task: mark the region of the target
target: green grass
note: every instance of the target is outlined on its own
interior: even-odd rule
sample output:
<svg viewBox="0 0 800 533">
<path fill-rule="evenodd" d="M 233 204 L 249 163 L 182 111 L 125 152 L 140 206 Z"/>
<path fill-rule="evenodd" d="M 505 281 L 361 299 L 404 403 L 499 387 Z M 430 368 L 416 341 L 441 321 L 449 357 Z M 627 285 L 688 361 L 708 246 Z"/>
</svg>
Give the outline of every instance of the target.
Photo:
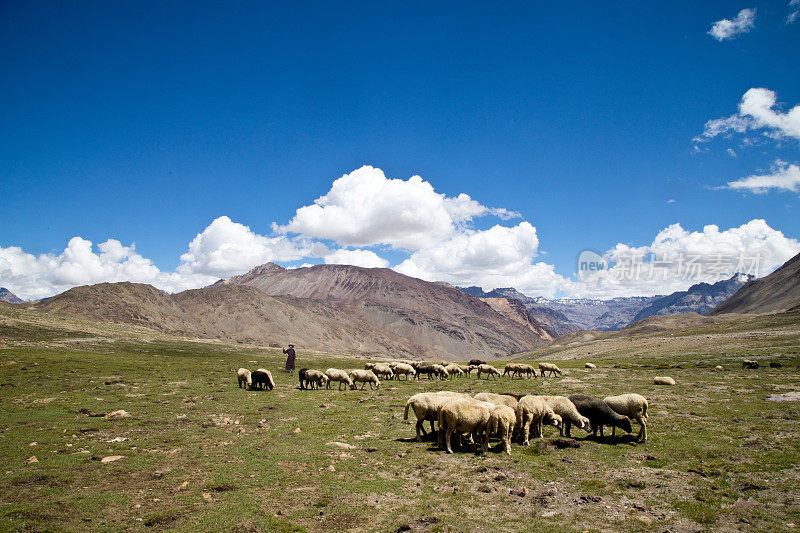
<svg viewBox="0 0 800 533">
<path fill-rule="evenodd" d="M 59 335 L 33 329 L 29 340 L 0 350 L 0 531 L 118 531 L 124 529 L 195 531 L 249 531 L 396 530 L 401 526 L 430 531 L 511 530 L 538 531 L 721 529 L 779 530 L 800 522 L 797 499 L 800 452 L 797 436 L 799 404 L 764 402 L 768 394 L 798 389 L 798 344 L 762 349 L 787 364 L 781 369 L 741 370 L 731 356 L 708 346 L 704 356 L 679 352 L 637 354 L 625 346 L 604 353 L 595 372 L 583 371 L 583 359 L 558 362 L 576 382 L 560 378 L 387 382 L 377 391 L 300 391 L 295 377 L 282 372 L 283 355 L 277 350 L 150 338 L 89 341 L 79 347 L 41 345 L 41 340 L 58 344 Z M 593 441 L 578 431 L 578 448 L 558 449 L 547 442 L 556 435 L 550 427 L 545 439 L 527 448 L 514 444 L 511 457 L 493 450 L 481 457 L 465 451 L 448 456 L 430 442 L 415 442 L 413 423 L 402 420 L 404 402 L 412 393 L 445 389 L 475 393 L 483 391 L 550 394 L 639 392 L 650 399 L 649 441 L 641 445 L 618 433 L 616 440 Z M 272 392 L 239 390 L 234 373 L 239 366 L 271 369 L 278 385 Z M 299 352 L 298 365 L 321 369 L 361 367 L 359 359 Z M 679 382 L 674 388 L 653 386 L 653 375 L 669 374 Z M 111 421 L 97 415 L 121 409 L 132 417 Z M 103 465 L 101 458 L 119 454 L 125 458 Z M 730 370 L 716 372 L 712 368 L 722 360 Z M 522 486 L 528 490 L 522 497 L 510 493 Z M 15 331 L 16 338 L 25 341 L 25 332 Z"/>
</svg>

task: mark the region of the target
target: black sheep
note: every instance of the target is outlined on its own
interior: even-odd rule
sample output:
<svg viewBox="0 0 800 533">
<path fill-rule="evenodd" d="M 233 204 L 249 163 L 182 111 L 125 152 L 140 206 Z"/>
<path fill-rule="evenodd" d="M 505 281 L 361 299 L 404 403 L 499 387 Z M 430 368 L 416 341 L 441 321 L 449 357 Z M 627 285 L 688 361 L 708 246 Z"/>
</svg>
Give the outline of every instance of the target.
<svg viewBox="0 0 800 533">
<path fill-rule="evenodd" d="M 632 431 L 630 419 L 626 416 L 621 415 L 612 410 L 602 399 L 592 397 L 582 394 L 574 394 L 568 397 L 576 407 L 579 413 L 589 419 L 592 429 L 593 436 L 597 437 L 597 431 L 599 427 L 601 437 L 603 437 L 603 426 L 608 425 L 614 427 L 618 427 L 629 433 Z M 569 437 L 570 424 L 565 420 L 566 435 Z"/>
<path fill-rule="evenodd" d="M 482 364 L 486 364 L 486 361 L 485 361 L 478 359 L 471 359 L 469 362 L 469 366 L 477 366 Z"/>
<path fill-rule="evenodd" d="M 298 376 L 301 390 L 302 389 L 306 389 L 306 372 L 310 369 L 306 368 L 301 368 L 298 373 Z"/>
<path fill-rule="evenodd" d="M 269 372 L 265 370 L 259 369 L 251 373 L 252 384 L 251 386 L 252 390 L 261 389 L 272 390 L 274 387 L 274 383 L 271 376 Z"/>
</svg>

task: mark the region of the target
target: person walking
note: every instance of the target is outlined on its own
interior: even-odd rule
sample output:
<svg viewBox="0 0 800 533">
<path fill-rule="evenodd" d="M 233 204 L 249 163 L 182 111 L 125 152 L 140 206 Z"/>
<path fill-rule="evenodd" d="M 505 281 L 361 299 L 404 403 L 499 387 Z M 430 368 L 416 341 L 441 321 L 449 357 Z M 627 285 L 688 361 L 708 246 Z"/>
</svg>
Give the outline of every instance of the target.
<svg viewBox="0 0 800 533">
<path fill-rule="evenodd" d="M 289 344 L 287 349 L 284 349 L 282 353 L 287 354 L 287 358 L 285 366 L 285 370 L 289 372 L 289 373 L 293 373 L 295 369 L 295 363 L 296 353 L 293 344 Z"/>
</svg>

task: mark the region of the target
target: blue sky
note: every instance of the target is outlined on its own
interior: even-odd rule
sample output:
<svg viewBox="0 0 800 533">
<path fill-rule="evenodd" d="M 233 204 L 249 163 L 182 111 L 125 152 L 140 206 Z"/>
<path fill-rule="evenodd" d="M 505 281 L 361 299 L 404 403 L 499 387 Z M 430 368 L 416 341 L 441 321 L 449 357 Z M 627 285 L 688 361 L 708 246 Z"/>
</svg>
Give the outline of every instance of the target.
<svg viewBox="0 0 800 533">
<path fill-rule="evenodd" d="M 264 258 L 289 266 L 321 262 L 337 249 L 368 251 L 396 267 L 416 252 L 425 252 L 400 271 L 455 282 L 516 284 L 542 294 L 586 295 L 556 279 L 571 277 L 581 249 L 620 253 L 619 244 L 652 251 L 655 237 L 677 222 L 686 231 L 683 240 L 704 239 L 709 224 L 724 232 L 763 218 L 768 229 L 751 227 L 721 238 L 727 247 L 747 249 L 769 242 L 767 268 L 773 268 L 799 250 L 798 187 L 791 176 L 800 159 L 793 110 L 800 102 L 800 21 L 789 22 L 798 5 L 785 2 L 682 2 L 655 5 L 625 4 L 616 9 L 588 3 L 560 6 L 535 3 L 343 3 L 83 2 L 2 2 L 0 10 L 0 252 L 0 284 L 35 298 L 75 284 L 128 278 L 145 282 L 155 271 L 166 288 L 186 288 L 207 278 L 170 285 L 163 276 L 226 276 L 241 270 L 244 263 L 224 260 L 225 244 L 198 243 L 192 268 L 180 257 L 216 218 L 227 217 L 260 238 L 288 238 L 305 251 L 316 242 L 327 248 L 302 257 L 269 248 L 287 243 L 261 241 Z M 386 178 L 405 180 L 416 174 L 449 199 L 465 193 L 481 205 L 516 212 L 521 216 L 506 220 L 484 213 L 453 223 L 449 242 L 399 246 L 386 239 L 327 239 L 315 233 L 274 233 L 273 224 L 289 227 L 298 210 L 331 191 L 333 181 L 366 165 L 381 169 Z M 495 225 L 513 229 L 524 221 L 535 227 L 535 246 L 527 226 L 504 262 L 522 261 L 515 270 L 474 254 L 462 264 L 438 260 Z M 762 88 L 773 92 L 778 102 L 767 110 L 780 120 L 769 125 L 746 114 L 700 142 L 708 121 L 736 115 L 747 91 Z M 114 238 L 125 250 L 109 253 L 97 266 L 63 254 L 73 236 L 99 244 Z M 783 187 L 719 189 L 744 177 L 784 175 Z M 744 21 L 741 33 L 719 40 L 708 33 L 715 21 Z M 653 292 L 653 284 L 605 287 L 600 296 Z"/>
</svg>

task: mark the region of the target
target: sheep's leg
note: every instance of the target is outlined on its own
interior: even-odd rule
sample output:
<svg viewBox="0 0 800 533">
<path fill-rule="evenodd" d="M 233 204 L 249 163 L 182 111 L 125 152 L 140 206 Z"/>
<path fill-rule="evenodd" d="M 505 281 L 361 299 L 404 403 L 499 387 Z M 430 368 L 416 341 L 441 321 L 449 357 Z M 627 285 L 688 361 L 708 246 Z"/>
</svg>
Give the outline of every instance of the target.
<svg viewBox="0 0 800 533">
<path fill-rule="evenodd" d="M 453 453 L 451 445 L 451 438 L 454 431 L 455 427 L 451 427 L 448 425 L 445 437 L 446 447 L 446 451 L 451 454 Z"/>
<path fill-rule="evenodd" d="M 422 431 L 422 434 L 426 434 L 425 430 L 423 426 L 424 420 L 420 419 L 419 419 L 416 424 L 416 435 L 417 441 L 422 441 L 422 437 L 421 433 Z"/>
<path fill-rule="evenodd" d="M 615 438 L 615 432 L 616 426 L 612 424 L 612 438 Z"/>
<path fill-rule="evenodd" d="M 532 417 L 526 416 L 523 423 L 522 430 L 522 434 L 523 440 L 522 444 L 525 446 L 529 446 L 529 438 L 530 428 L 532 421 Z"/>
<path fill-rule="evenodd" d="M 641 417 L 637 417 L 637 421 L 640 425 L 640 430 L 638 435 L 637 436 L 637 440 L 641 440 L 642 442 L 646 441 L 647 437 L 646 427 L 646 423 Z"/>
</svg>

